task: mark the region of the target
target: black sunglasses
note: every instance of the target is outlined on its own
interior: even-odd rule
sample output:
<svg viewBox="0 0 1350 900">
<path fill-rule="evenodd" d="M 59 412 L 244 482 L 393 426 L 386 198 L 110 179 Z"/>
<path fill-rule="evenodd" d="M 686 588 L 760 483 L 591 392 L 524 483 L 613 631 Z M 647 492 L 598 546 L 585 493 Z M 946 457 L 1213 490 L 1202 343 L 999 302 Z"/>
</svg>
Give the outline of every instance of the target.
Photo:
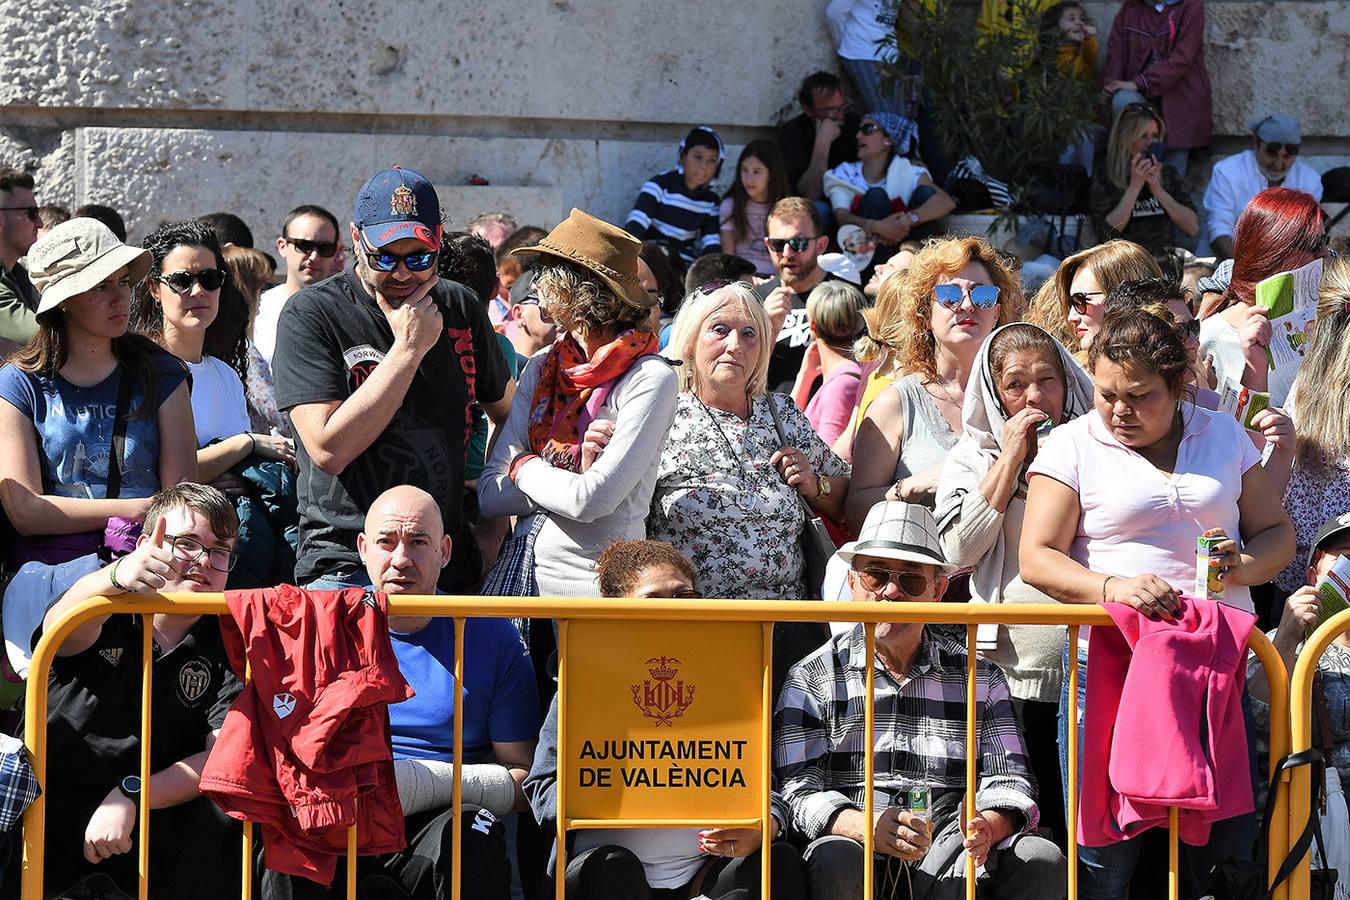
<svg viewBox="0 0 1350 900">
<path fill-rule="evenodd" d="M 790 238 L 766 238 L 765 241 L 768 247 L 776 254 L 781 254 L 786 246 L 799 253 L 804 252 L 819 238 L 815 237 L 798 236 Z"/>
<path fill-rule="evenodd" d="M 225 281 L 225 273 L 221 270 L 213 268 L 208 268 L 195 273 L 184 271 L 174 272 L 154 279 L 166 285 L 174 292 L 181 295 L 189 293 L 194 284 L 199 284 L 204 291 L 214 291 L 219 289 Z"/>
<path fill-rule="evenodd" d="M 27 218 L 31 221 L 36 222 L 40 222 L 39 207 L 35 205 L 31 206 L 22 206 L 0 207 L 0 211 L 24 211 Z"/>
<path fill-rule="evenodd" d="M 1296 143 L 1265 142 L 1263 146 L 1266 152 L 1271 155 L 1276 155 L 1283 149 L 1289 156 L 1297 156 L 1300 151 L 1301 145 Z"/>
<path fill-rule="evenodd" d="M 881 130 L 881 127 L 877 124 L 873 122 L 865 122 L 860 125 L 858 131 L 864 135 L 871 135 L 876 133 Z"/>
<path fill-rule="evenodd" d="M 1107 293 L 1100 291 L 1092 292 L 1076 292 L 1069 295 L 1068 303 L 1079 315 L 1085 315 L 1089 306 L 1098 303 L 1091 298 L 1096 297 L 1105 297 Z"/>
<path fill-rule="evenodd" d="M 315 251 L 321 258 L 331 258 L 336 254 L 337 248 L 336 242 L 320 242 L 283 236 L 283 241 L 289 244 L 304 256 Z"/>
<path fill-rule="evenodd" d="M 912 597 L 922 596 L 927 590 L 930 580 L 924 575 L 912 572 L 895 572 L 880 566 L 869 566 L 856 571 L 862 585 L 871 594 L 881 594 L 893 580 L 902 593 Z"/>
</svg>

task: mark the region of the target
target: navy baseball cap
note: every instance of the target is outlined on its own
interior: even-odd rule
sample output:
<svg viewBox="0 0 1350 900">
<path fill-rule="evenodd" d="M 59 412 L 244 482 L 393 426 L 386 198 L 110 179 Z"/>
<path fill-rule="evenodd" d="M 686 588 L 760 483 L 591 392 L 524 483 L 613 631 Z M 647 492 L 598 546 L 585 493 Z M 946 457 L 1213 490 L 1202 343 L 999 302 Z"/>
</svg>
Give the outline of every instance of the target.
<svg viewBox="0 0 1350 900">
<path fill-rule="evenodd" d="M 353 221 L 368 245 L 377 250 L 401 239 L 414 238 L 431 249 L 439 249 L 442 230 L 439 200 L 433 185 L 424 176 L 412 169 L 394 167 L 378 172 L 367 181 L 357 196 Z"/>
</svg>

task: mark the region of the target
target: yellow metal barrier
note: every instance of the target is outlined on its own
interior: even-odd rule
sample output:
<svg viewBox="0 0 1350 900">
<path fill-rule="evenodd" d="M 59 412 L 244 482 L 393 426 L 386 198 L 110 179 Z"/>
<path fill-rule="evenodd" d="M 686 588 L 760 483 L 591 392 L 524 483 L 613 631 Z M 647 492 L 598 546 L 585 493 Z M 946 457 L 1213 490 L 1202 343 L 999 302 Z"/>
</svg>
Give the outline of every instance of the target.
<svg viewBox="0 0 1350 900">
<path fill-rule="evenodd" d="M 1115 626 L 1107 613 L 1096 605 L 1023 604 L 1004 605 L 889 602 L 830 603 L 803 601 L 559 598 L 390 597 L 390 616 L 452 616 L 455 620 L 455 680 L 462 684 L 464 624 L 471 617 L 558 619 L 561 633 L 569 620 L 765 622 L 765 645 L 771 640 L 771 622 L 863 621 L 869 660 L 874 658 L 875 628 L 880 623 L 957 624 L 968 628 L 967 748 L 967 813 L 973 814 L 976 757 L 975 630 L 979 624 L 1024 625 L 1068 625 L 1070 647 L 1076 646 L 1079 626 Z M 46 784 L 47 679 L 57 649 L 71 632 L 90 619 L 120 613 L 135 613 L 144 617 L 140 832 L 138 837 L 140 897 L 145 900 L 149 886 L 151 671 L 154 614 L 228 615 L 222 594 L 175 593 L 163 596 L 92 598 L 74 608 L 44 635 L 34 651 L 28 679 L 25 740 L 39 784 Z M 1278 724 L 1289 722 L 1289 682 L 1281 658 L 1265 634 L 1253 629 L 1248 643 L 1266 669 L 1271 693 L 1271 766 L 1289 752 L 1290 732 Z M 1307 817 L 1307 769 L 1295 771 L 1294 805 L 1290 803 L 1288 778 L 1280 784 L 1276 816 L 1270 833 L 1270 861 L 1277 864 L 1288 851 L 1290 833 L 1298 833 Z M 45 797 L 38 797 L 24 816 L 23 900 L 40 900 L 43 888 Z M 455 703 L 454 722 L 452 897 L 459 900 L 461 835 L 460 746 L 462 739 L 462 704 Z M 1314 635 L 1295 669 L 1295 685 L 1310 684 L 1312 663 L 1334 636 L 1350 628 L 1350 610 L 1335 617 Z M 1077 898 L 1076 846 L 1077 791 L 1069 790 L 1069 898 Z M 1307 747 L 1311 737 L 1305 690 L 1300 688 L 1294 726 L 1295 747 Z M 1177 812 L 1170 814 L 1169 897 L 1178 898 Z M 873 703 L 865 707 L 865 776 L 870 786 L 874 772 Z M 245 822 L 242 859 L 244 899 L 251 897 L 253 859 L 251 829 Z M 724 824 L 758 825 L 765 830 L 762 875 L 766 898 L 769 876 L 768 805 L 759 820 Z M 356 897 L 355 828 L 348 833 L 347 897 Z M 1077 722 L 1077 664 L 1069 666 L 1069 721 Z M 1070 785 L 1077 784 L 1077 728 L 1069 728 Z M 1274 900 L 1307 896 L 1307 866 L 1302 869 L 1302 893 L 1286 884 L 1273 894 Z M 567 824 L 604 828 L 605 822 L 563 822 L 561 814 L 558 835 L 561 850 Z M 967 900 L 975 898 L 974 863 L 968 859 L 966 883 Z M 769 725 L 772 709 L 763 710 L 764 753 L 771 753 Z M 863 865 L 864 898 L 872 897 L 872 865 Z M 642 828 L 688 825 L 690 821 L 654 820 L 641 823 Z M 873 859 L 872 834 L 866 830 L 863 860 Z M 864 791 L 867 821 L 874 816 L 871 788 Z M 874 691 L 874 666 L 867 666 L 868 696 Z M 562 870 L 557 873 L 561 898 Z M 1300 772 L 1304 789 L 1296 789 Z"/>
<path fill-rule="evenodd" d="M 1331 617 L 1307 638 L 1295 662 L 1290 685 L 1290 720 L 1291 752 L 1300 752 L 1312 747 L 1312 699 L 1313 679 L 1323 653 L 1336 638 L 1350 629 L 1350 609 Z M 1288 816 L 1286 853 L 1305 827 L 1310 815 L 1317 813 L 1310 809 L 1311 787 L 1311 772 L 1306 765 L 1292 770 L 1292 778 L 1288 779 Z M 1308 897 L 1310 890 L 1310 871 L 1311 851 L 1290 875 L 1288 896 L 1295 898 Z M 1277 759 L 1275 750 L 1272 746 L 1271 757 Z"/>
</svg>

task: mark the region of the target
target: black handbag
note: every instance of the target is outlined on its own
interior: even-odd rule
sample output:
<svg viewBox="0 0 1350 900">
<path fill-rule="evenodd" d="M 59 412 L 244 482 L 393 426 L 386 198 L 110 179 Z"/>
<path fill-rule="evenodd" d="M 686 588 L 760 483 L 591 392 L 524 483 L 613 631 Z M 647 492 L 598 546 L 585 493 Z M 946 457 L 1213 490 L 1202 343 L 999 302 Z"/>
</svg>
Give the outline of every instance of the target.
<svg viewBox="0 0 1350 900">
<path fill-rule="evenodd" d="M 804 513 L 805 520 L 800 539 L 804 562 L 804 575 L 807 599 L 820 600 L 823 593 L 822 588 L 827 564 L 837 550 L 822 518 L 814 512 L 798 493 L 797 499 Z M 786 437 L 776 406 L 775 398 L 770 395 L 768 405 L 781 446 L 791 446 Z"/>
<path fill-rule="evenodd" d="M 1312 748 L 1284 757 L 1279 763 L 1268 788 L 1262 822 L 1256 848 L 1260 858 L 1256 861 L 1228 860 L 1213 868 L 1210 884 L 1205 893 L 1217 900 L 1269 900 L 1275 888 L 1287 879 L 1308 853 L 1314 838 L 1325 859 L 1318 809 L 1325 783 L 1324 774 L 1325 760 L 1320 750 Z M 1267 888 L 1268 872 L 1266 862 L 1269 828 L 1273 818 L 1277 789 L 1281 780 L 1281 773 L 1305 765 L 1312 766 L 1313 796 L 1308 823 Z M 1311 872 L 1308 900 L 1333 900 L 1338 873 L 1333 869 L 1318 869 Z"/>
</svg>

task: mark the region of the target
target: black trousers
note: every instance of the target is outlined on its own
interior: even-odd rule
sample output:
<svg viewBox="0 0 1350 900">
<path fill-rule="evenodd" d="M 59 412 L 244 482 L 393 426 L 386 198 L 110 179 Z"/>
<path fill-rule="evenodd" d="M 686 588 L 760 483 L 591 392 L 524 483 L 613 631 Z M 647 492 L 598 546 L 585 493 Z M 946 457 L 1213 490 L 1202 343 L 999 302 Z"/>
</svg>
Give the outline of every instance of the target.
<svg viewBox="0 0 1350 900">
<path fill-rule="evenodd" d="M 616 845 L 604 845 L 586 851 L 569 861 L 565 877 L 567 900 L 684 900 L 690 896 L 694 883 L 677 889 L 653 889 L 648 885 L 642 863 L 632 851 Z M 758 851 L 748 856 L 735 858 L 714 857 L 705 868 L 699 893 L 713 900 L 761 900 L 761 855 Z M 806 900 L 806 881 L 800 855 L 788 842 L 780 841 L 773 845 L 771 855 L 771 889 L 774 900 Z"/>
<path fill-rule="evenodd" d="M 423 812 L 406 818 L 406 832 L 409 837 L 407 848 L 399 853 L 359 858 L 357 871 L 358 883 L 357 896 L 365 900 L 443 900 L 451 896 L 453 813 L 449 810 Z M 509 900 L 511 879 L 503 824 L 488 811 L 465 811 L 462 818 L 461 895 L 464 900 Z M 345 864 L 340 863 L 332 887 L 326 888 L 308 880 L 263 869 L 259 894 L 265 900 L 328 900 L 345 897 Z"/>
<path fill-rule="evenodd" d="M 169 900 L 186 897 L 234 900 L 240 895 L 241 855 L 240 824 L 227 816 L 209 799 L 201 797 L 188 803 L 152 811 L 150 821 L 149 896 Z M 133 833 L 133 850 L 92 865 L 83 856 L 84 833 L 90 818 L 108 792 L 106 787 L 63 789 L 58 787 L 49 793 L 46 816 L 44 896 L 56 898 L 87 876 L 98 872 L 109 876 L 121 890 L 132 896 L 137 896 L 139 833 Z M 17 889 L 19 875 L 15 873 L 12 885 Z"/>
</svg>

